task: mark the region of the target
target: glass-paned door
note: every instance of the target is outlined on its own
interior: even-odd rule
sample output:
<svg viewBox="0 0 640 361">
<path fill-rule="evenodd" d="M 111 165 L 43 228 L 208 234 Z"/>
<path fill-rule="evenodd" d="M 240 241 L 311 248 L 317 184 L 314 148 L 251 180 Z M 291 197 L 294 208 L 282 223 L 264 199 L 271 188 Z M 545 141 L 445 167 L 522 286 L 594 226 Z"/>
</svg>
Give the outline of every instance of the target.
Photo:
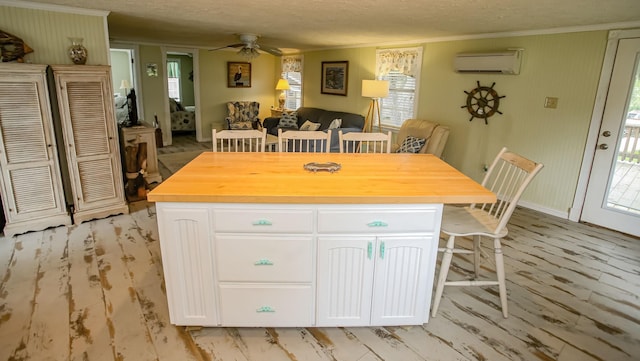
<svg viewBox="0 0 640 361">
<path fill-rule="evenodd" d="M 613 68 L 597 145 L 583 209 L 581 220 L 635 235 L 640 237 L 640 38 L 620 39 Z"/>
</svg>

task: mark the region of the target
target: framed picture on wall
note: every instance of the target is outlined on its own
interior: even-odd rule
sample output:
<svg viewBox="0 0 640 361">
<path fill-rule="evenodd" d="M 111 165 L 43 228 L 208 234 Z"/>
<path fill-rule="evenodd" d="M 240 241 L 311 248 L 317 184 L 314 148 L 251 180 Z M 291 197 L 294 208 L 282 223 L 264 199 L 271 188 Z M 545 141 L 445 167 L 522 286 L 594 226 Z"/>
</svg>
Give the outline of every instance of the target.
<svg viewBox="0 0 640 361">
<path fill-rule="evenodd" d="M 246 88 L 251 87 L 251 63 L 247 62 L 228 62 L 227 65 L 228 69 L 228 73 L 227 80 L 229 88 Z"/>
<path fill-rule="evenodd" d="M 347 96 L 348 75 L 348 61 L 330 61 L 326 62 L 322 62 L 322 66 L 321 93 L 324 94 L 340 95 Z"/>
<path fill-rule="evenodd" d="M 152 77 L 157 77 L 158 75 L 158 69 L 157 64 L 153 63 L 148 63 L 147 62 L 146 67 L 147 76 Z"/>
</svg>

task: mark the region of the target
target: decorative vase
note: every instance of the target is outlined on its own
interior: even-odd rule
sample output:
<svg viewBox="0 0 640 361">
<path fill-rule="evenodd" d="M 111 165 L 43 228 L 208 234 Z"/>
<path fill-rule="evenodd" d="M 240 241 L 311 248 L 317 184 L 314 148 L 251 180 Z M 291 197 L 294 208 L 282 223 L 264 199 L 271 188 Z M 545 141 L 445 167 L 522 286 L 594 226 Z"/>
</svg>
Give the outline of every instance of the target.
<svg viewBox="0 0 640 361">
<path fill-rule="evenodd" d="M 87 50 L 82 44 L 84 38 L 68 38 L 72 43 L 68 50 L 69 57 L 70 57 L 74 64 L 81 65 L 85 64 L 87 59 Z"/>
</svg>

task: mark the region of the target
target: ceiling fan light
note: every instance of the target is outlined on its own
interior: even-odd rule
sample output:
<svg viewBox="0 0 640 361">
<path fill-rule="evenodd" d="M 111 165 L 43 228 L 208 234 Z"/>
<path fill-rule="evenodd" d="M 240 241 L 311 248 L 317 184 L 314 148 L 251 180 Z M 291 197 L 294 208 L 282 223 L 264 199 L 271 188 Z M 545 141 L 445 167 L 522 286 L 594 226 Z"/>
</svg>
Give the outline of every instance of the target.
<svg viewBox="0 0 640 361">
<path fill-rule="evenodd" d="M 247 58 L 248 62 L 255 58 L 259 56 L 260 54 L 255 48 L 247 47 L 242 47 L 238 52 L 239 55 L 243 57 Z"/>
</svg>

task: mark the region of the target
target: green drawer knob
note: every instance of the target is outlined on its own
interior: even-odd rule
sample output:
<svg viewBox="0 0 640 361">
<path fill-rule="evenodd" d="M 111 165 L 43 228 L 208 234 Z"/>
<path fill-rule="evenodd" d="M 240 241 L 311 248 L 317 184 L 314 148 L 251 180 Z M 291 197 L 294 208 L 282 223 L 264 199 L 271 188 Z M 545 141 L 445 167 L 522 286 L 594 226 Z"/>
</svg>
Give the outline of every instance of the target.
<svg viewBox="0 0 640 361">
<path fill-rule="evenodd" d="M 271 265 L 275 264 L 271 261 L 267 259 L 261 259 L 255 262 L 254 261 L 254 265 L 258 266 L 267 265 Z"/>
<path fill-rule="evenodd" d="M 271 307 L 269 306 L 262 306 L 255 311 L 258 313 L 272 313 L 276 311 Z"/>
<path fill-rule="evenodd" d="M 270 221 L 266 220 L 259 220 L 252 223 L 255 226 L 269 226 L 273 224 Z"/>
</svg>

